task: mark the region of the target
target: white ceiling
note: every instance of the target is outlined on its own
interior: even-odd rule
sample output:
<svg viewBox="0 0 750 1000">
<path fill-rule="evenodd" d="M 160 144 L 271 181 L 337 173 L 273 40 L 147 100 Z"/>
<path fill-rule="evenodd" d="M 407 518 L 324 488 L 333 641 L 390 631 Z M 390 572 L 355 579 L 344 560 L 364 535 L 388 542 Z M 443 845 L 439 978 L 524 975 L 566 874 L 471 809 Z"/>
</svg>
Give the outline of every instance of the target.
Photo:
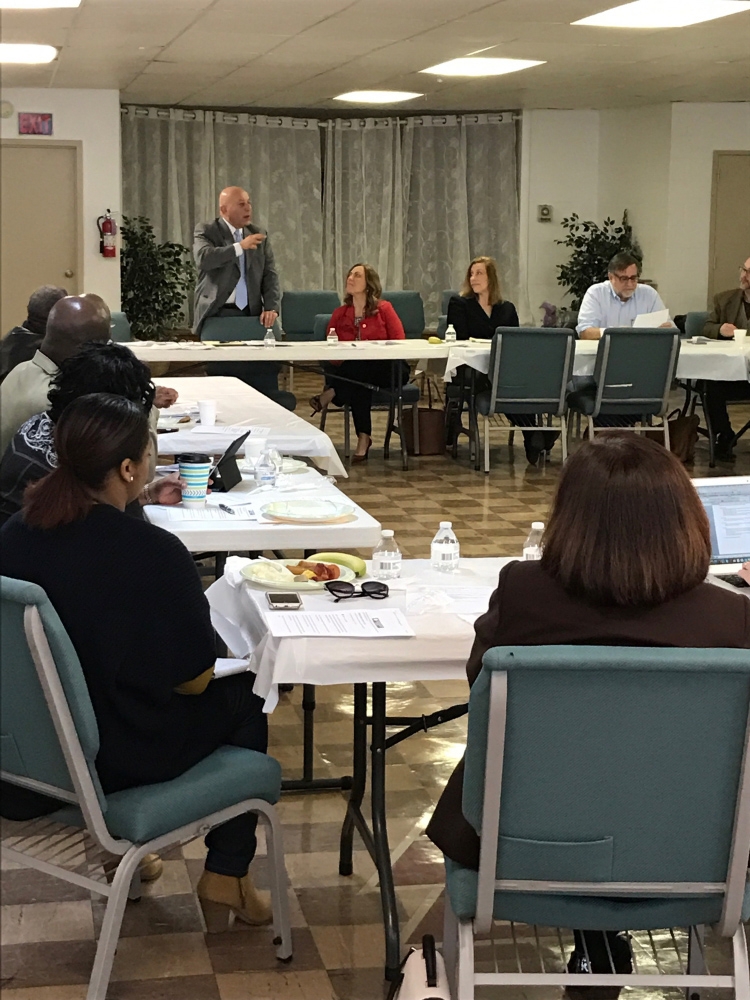
<svg viewBox="0 0 750 1000">
<path fill-rule="evenodd" d="M 217 107 L 346 108 L 331 98 L 344 91 L 378 88 L 424 92 L 425 97 L 397 106 L 405 112 L 428 110 L 496 110 L 513 107 L 578 108 L 626 107 L 669 101 L 737 101 L 750 99 L 750 11 L 687 28 L 664 30 L 625 30 L 572 26 L 570 22 L 615 5 L 618 0 L 84 0 L 79 8 L 42 11 L 2 11 L 2 41 L 44 43 L 60 47 L 59 59 L 43 67 L 3 66 L 2 85 L 119 89 L 124 102 Z M 486 55 L 546 60 L 547 64 L 502 77 L 467 80 L 420 74 L 420 69 L 491 46 Z"/>
</svg>

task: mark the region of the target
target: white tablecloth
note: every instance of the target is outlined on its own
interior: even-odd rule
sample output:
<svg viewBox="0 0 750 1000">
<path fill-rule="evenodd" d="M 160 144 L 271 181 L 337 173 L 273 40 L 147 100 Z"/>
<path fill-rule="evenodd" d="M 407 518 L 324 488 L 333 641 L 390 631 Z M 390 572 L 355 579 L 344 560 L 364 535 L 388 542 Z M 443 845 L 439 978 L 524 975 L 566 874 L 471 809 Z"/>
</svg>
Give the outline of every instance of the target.
<svg viewBox="0 0 750 1000">
<path fill-rule="evenodd" d="M 229 346 L 210 347 L 196 342 L 174 343 L 156 343 L 152 344 L 135 341 L 124 344 L 145 362 L 176 362 L 191 363 L 247 361 L 270 361 L 290 363 L 318 362 L 336 360 L 380 360 L 390 358 L 405 360 L 440 358 L 447 358 L 448 348 L 445 344 L 432 345 L 422 338 L 411 338 L 403 340 L 381 341 L 342 342 L 332 347 L 324 341 L 278 343 L 276 348 L 266 349 L 261 342 L 248 342 L 240 346 Z"/>
<path fill-rule="evenodd" d="M 283 477 L 281 489 L 253 494 L 247 498 L 253 502 L 256 513 L 264 505 L 272 501 L 324 497 L 346 503 L 354 507 L 355 520 L 339 524 L 297 524 L 277 523 L 263 520 L 253 521 L 231 519 L 212 521 L 170 519 L 170 508 L 150 504 L 143 508 L 150 521 L 176 535 L 191 552 L 213 552 L 316 549 L 322 552 L 374 547 L 381 538 L 381 524 L 311 468 L 306 472 Z M 249 474 L 243 474 L 243 481 L 225 496 L 232 500 L 240 494 L 249 494 L 256 484 Z M 284 487 L 299 487 L 312 484 L 316 489 L 287 492 Z M 220 500 L 223 494 L 217 494 L 212 500 Z"/>
<path fill-rule="evenodd" d="M 724 343 L 712 341 L 706 344 L 693 344 L 682 341 L 677 368 L 677 376 L 682 379 L 702 379 L 740 381 L 750 379 L 750 343 L 742 350 L 732 342 Z M 489 340 L 486 345 L 473 343 L 455 344 L 449 350 L 444 377 L 446 381 L 451 381 L 459 366 L 464 364 L 484 374 L 489 372 L 490 346 Z M 575 346 L 574 375 L 593 375 L 598 341 L 577 340 Z"/>
<path fill-rule="evenodd" d="M 266 606 L 265 592 L 244 583 L 235 588 L 224 577 L 212 585 L 207 591 L 214 627 L 237 657 L 250 657 L 251 669 L 256 672 L 255 692 L 266 701 L 266 711 L 272 711 L 278 701 L 278 683 L 305 683 L 319 685 L 365 682 L 464 679 L 466 663 L 474 639 L 473 614 L 464 614 L 445 600 L 446 587 L 454 597 L 462 588 L 485 608 L 495 587 L 500 569 L 513 558 L 461 559 L 459 573 L 448 575 L 431 570 L 428 560 L 408 560 L 403 563 L 402 580 L 391 582 L 392 597 L 376 604 L 363 597 L 356 602 L 381 607 L 401 607 L 416 636 L 408 639 L 297 638 L 280 640 L 267 634 L 266 616 L 273 613 Z M 311 611 L 341 608 L 349 602 L 337 604 L 325 593 L 303 595 L 305 609 Z M 401 584 L 406 590 L 395 590 Z"/>
<path fill-rule="evenodd" d="M 271 429 L 269 444 L 283 454 L 309 457 L 329 474 L 344 477 L 348 475 L 330 438 L 322 431 L 236 378 L 232 377 L 206 377 L 202 378 L 173 378 L 155 379 L 155 384 L 175 389 L 179 394 L 179 404 L 202 399 L 215 399 L 217 403 L 217 425 L 265 426 Z M 189 429 L 158 435 L 159 454 L 174 455 L 180 452 L 212 449 L 214 454 L 220 455 L 238 435 L 236 430 L 225 435 L 213 433 L 209 437 L 200 433 L 200 428 L 192 429 L 194 425 L 190 423 Z M 165 416 L 171 412 L 168 408 L 160 412 Z"/>
</svg>

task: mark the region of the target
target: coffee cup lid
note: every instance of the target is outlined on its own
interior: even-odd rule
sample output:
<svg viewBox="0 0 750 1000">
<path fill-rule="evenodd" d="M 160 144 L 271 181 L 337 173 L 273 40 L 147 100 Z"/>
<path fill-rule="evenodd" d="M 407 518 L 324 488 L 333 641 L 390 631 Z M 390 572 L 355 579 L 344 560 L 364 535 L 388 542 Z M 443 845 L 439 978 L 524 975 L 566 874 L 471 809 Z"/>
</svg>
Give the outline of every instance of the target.
<svg viewBox="0 0 750 1000">
<path fill-rule="evenodd" d="M 211 462 L 211 459 L 209 455 L 201 453 L 186 453 L 175 456 L 178 464 L 206 464 Z"/>
</svg>

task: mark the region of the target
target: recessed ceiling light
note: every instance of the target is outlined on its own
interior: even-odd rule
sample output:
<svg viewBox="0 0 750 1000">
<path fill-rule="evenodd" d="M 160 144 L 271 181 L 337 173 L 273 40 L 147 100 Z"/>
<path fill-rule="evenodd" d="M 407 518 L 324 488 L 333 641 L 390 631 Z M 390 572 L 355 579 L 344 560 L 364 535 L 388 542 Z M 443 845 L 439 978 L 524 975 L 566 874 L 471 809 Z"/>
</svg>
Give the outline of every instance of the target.
<svg viewBox="0 0 750 1000">
<path fill-rule="evenodd" d="M 577 25 L 623 28 L 669 28 L 686 26 L 716 19 L 744 11 L 750 10 L 750 0 L 633 0 L 633 2 L 623 4 L 571 23 Z"/>
<path fill-rule="evenodd" d="M 49 63 L 57 57 L 57 49 L 50 45 L 28 44 L 0 43 L 0 63 L 32 64 Z"/>
<path fill-rule="evenodd" d="M 339 95 L 333 98 L 335 100 L 361 104 L 385 104 L 396 103 L 411 100 L 425 95 L 412 92 L 405 92 L 385 90 L 364 90 L 350 92 Z"/>
<path fill-rule="evenodd" d="M 465 57 L 451 60 L 425 69 L 420 72 L 444 76 L 458 76 L 475 77 L 501 75 L 511 73 L 535 66 L 544 64 L 545 61 L 488 57 Z"/>
<path fill-rule="evenodd" d="M 59 8 L 75 8 L 80 6 L 81 0 L 0 0 L 0 9 L 36 9 Z"/>
</svg>

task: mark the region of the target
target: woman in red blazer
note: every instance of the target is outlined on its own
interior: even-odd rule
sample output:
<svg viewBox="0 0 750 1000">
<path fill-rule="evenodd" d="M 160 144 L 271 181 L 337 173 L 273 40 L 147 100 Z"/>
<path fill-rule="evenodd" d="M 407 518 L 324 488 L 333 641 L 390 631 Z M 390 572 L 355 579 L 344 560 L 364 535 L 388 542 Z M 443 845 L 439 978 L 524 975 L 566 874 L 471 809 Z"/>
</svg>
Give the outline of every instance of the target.
<svg viewBox="0 0 750 1000">
<path fill-rule="evenodd" d="M 382 288 L 378 274 L 370 265 L 359 263 L 352 266 L 347 274 L 344 302 L 332 315 L 327 330 L 335 329 L 339 341 L 405 339 L 405 334 L 400 320 L 391 303 L 380 299 Z M 341 362 L 332 361 L 323 365 L 326 372 L 326 385 L 323 392 L 310 400 L 314 413 L 320 412 L 333 402 L 337 406 L 350 405 L 358 440 L 352 463 L 366 462 L 372 441 L 371 407 L 373 391 L 365 386 L 391 387 L 392 362 L 367 360 Z M 402 385 L 407 381 L 409 370 L 405 361 L 397 365 L 397 375 Z"/>
</svg>

